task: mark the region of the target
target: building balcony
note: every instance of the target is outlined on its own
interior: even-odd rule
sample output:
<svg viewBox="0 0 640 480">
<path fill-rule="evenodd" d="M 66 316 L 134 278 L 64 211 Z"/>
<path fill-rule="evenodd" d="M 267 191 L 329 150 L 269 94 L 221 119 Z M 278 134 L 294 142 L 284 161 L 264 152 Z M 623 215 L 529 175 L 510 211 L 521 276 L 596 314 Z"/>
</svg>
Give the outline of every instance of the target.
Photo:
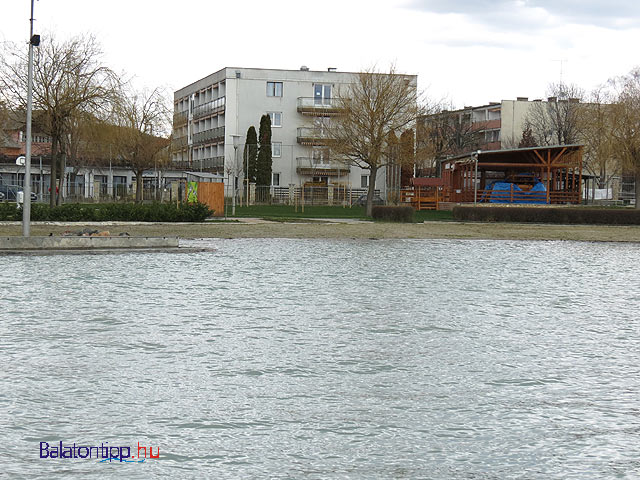
<svg viewBox="0 0 640 480">
<path fill-rule="evenodd" d="M 222 142 L 224 141 L 225 127 L 223 126 L 192 134 L 192 141 L 193 145 L 201 145 L 207 143 Z"/>
<path fill-rule="evenodd" d="M 173 127 L 176 128 L 186 125 L 188 120 L 188 114 L 187 110 L 182 112 L 178 112 L 174 113 L 173 118 Z"/>
<path fill-rule="evenodd" d="M 473 129 L 479 131 L 489 130 L 496 129 L 501 129 L 501 119 L 495 119 L 493 120 L 489 120 L 475 121 L 473 124 Z"/>
<path fill-rule="evenodd" d="M 317 176 L 340 176 L 348 174 L 350 171 L 350 166 L 342 162 L 333 160 L 328 161 L 306 157 L 296 157 L 297 167 L 297 173 L 302 175 Z"/>
<path fill-rule="evenodd" d="M 339 100 L 336 98 L 326 98 L 304 97 L 298 97 L 297 102 L 297 111 L 303 115 L 320 116 L 333 116 L 338 115 L 344 110 L 339 105 Z"/>
<path fill-rule="evenodd" d="M 188 139 L 186 135 L 181 137 L 175 137 L 172 139 L 171 146 L 173 150 L 178 150 L 182 149 L 186 147 L 188 143 Z"/>
<path fill-rule="evenodd" d="M 223 113 L 225 110 L 225 103 L 226 105 L 225 97 L 221 97 L 219 98 L 201 105 L 199 105 L 193 108 L 193 119 L 195 120 L 209 115 Z"/>
<path fill-rule="evenodd" d="M 488 142 L 480 146 L 481 150 L 500 150 L 501 148 L 501 141 L 495 141 L 491 142 Z"/>
<path fill-rule="evenodd" d="M 209 172 L 214 171 L 222 171 L 224 167 L 224 156 L 215 156 L 217 157 L 212 157 L 188 161 L 188 160 L 173 161 L 169 163 L 169 167 L 173 169 L 188 171 L 205 171 Z"/>
<path fill-rule="evenodd" d="M 329 135 L 326 128 L 318 127 L 299 127 L 297 130 L 297 142 L 302 145 L 326 145 L 330 144 L 332 140 Z"/>
</svg>

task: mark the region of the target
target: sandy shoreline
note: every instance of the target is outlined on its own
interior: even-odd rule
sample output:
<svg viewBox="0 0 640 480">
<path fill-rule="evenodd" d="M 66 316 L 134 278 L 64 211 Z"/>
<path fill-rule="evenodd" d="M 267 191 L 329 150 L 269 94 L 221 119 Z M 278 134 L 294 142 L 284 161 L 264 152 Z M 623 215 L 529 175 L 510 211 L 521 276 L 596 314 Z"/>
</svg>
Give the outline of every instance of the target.
<svg viewBox="0 0 640 480">
<path fill-rule="evenodd" d="M 253 219 L 244 219 L 237 222 L 211 222 L 195 224 L 175 223 L 105 222 L 101 223 L 43 222 L 33 222 L 31 228 L 31 236 L 59 235 L 66 231 L 76 231 L 88 228 L 109 231 L 113 236 L 125 232 L 132 236 L 177 236 L 183 238 L 315 238 L 338 239 L 492 239 L 517 240 L 556 240 L 612 242 L 640 242 L 640 226 L 600 226 L 454 222 L 427 222 L 419 224 L 399 224 L 341 220 L 330 221 L 313 219 L 308 222 L 275 222 Z M 21 224 L 17 222 L 0 222 L 0 236 L 21 235 Z"/>
</svg>

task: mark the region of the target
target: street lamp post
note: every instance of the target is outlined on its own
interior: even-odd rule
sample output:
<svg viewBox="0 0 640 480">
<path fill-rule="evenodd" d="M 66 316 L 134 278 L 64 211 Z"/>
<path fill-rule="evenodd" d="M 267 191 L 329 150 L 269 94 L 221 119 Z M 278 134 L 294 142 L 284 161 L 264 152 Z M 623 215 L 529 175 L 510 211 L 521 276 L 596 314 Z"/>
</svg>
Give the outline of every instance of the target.
<svg viewBox="0 0 640 480">
<path fill-rule="evenodd" d="M 30 32 L 28 62 L 28 85 L 27 98 L 26 131 L 25 166 L 25 171 L 23 189 L 23 225 L 22 232 L 24 237 L 30 236 L 31 189 L 31 138 L 32 132 L 31 123 L 32 119 L 33 75 L 33 47 L 39 45 L 40 41 L 39 35 L 33 35 L 33 24 L 34 0 L 31 1 Z"/>
<path fill-rule="evenodd" d="M 249 190 L 249 176 L 248 165 L 249 155 L 248 148 L 245 143 L 245 165 L 246 187 L 246 197 L 245 206 L 249 206 L 250 191 Z"/>
<path fill-rule="evenodd" d="M 477 185 L 478 165 L 478 158 L 481 153 L 481 150 L 476 150 L 478 151 L 473 154 L 473 156 L 475 160 L 474 183 L 474 207 L 477 203 Z"/>
<path fill-rule="evenodd" d="M 238 164 L 238 153 L 239 141 L 242 136 L 235 134 L 231 135 L 233 141 L 234 153 L 233 181 L 232 182 L 232 216 L 235 216 L 236 198 L 236 192 L 237 188 L 236 188 Z"/>
</svg>

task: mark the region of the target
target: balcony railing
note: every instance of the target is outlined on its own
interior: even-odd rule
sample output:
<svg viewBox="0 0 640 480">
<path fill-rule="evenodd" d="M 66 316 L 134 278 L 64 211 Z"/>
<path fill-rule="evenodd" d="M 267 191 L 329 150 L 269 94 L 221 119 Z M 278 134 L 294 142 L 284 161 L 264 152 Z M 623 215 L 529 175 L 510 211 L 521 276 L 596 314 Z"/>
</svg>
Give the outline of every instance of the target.
<svg viewBox="0 0 640 480">
<path fill-rule="evenodd" d="M 186 111 L 182 111 L 184 112 L 178 112 L 174 113 L 173 118 L 173 126 L 175 127 L 179 127 L 187 124 L 188 116 L 188 112 Z"/>
<path fill-rule="evenodd" d="M 343 110 L 340 105 L 339 100 L 340 99 L 334 98 L 297 97 L 297 111 L 302 114 L 305 115 L 331 116 L 340 114 Z"/>
<path fill-rule="evenodd" d="M 332 140 L 326 128 L 318 127 L 299 127 L 297 130 L 297 143 L 304 145 L 325 145 L 329 144 Z"/>
<path fill-rule="evenodd" d="M 219 98 L 201 105 L 199 105 L 193 108 L 193 116 L 194 120 L 214 113 L 219 113 L 224 112 L 225 108 L 225 97 L 221 97 Z"/>
<path fill-rule="evenodd" d="M 172 149 L 176 150 L 181 149 L 187 146 L 187 136 L 184 136 L 180 137 L 174 137 L 172 140 Z"/>
<path fill-rule="evenodd" d="M 169 164 L 171 168 L 192 171 L 215 171 L 222 170 L 224 166 L 224 156 L 216 156 L 207 158 L 192 160 L 190 162 L 186 160 L 173 161 Z"/>
<path fill-rule="evenodd" d="M 325 176 L 340 176 L 349 172 L 350 172 L 350 166 L 342 162 L 334 160 L 315 159 L 310 157 L 296 157 L 297 167 L 297 172 L 302 175 Z"/>
<path fill-rule="evenodd" d="M 225 128 L 226 127 L 222 126 L 196 133 L 194 133 L 192 137 L 192 141 L 194 145 L 200 145 L 206 143 L 224 141 L 224 136 Z"/>
</svg>

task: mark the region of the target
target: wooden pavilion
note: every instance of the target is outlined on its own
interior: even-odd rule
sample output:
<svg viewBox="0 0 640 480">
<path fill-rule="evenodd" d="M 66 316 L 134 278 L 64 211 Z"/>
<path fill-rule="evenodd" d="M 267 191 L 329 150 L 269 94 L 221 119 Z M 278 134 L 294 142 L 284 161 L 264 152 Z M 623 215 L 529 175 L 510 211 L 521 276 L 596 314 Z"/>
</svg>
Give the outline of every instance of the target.
<svg viewBox="0 0 640 480">
<path fill-rule="evenodd" d="M 579 145 L 560 145 L 553 146 L 484 151 L 476 151 L 442 160 L 440 165 L 442 173 L 440 179 L 413 179 L 412 187 L 403 190 L 402 198 L 418 209 L 439 209 L 442 202 L 466 203 L 568 204 L 577 204 L 581 203 L 582 167 L 582 155 L 583 147 Z"/>
</svg>

